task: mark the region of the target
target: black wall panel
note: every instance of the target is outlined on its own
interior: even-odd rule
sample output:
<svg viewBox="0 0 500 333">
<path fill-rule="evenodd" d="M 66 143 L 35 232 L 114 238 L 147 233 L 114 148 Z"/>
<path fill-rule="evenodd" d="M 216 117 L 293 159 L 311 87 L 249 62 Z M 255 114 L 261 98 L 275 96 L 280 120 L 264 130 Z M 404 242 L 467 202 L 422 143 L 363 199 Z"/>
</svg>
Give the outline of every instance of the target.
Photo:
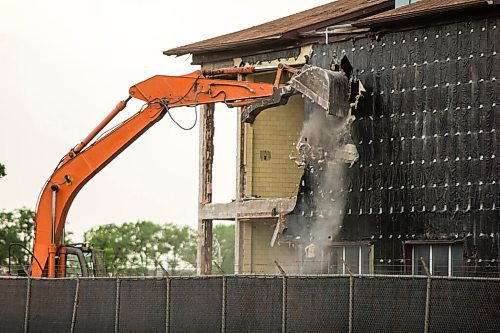
<svg viewBox="0 0 500 333">
<path fill-rule="evenodd" d="M 492 235 L 490 253 L 485 256 L 498 258 L 500 217 L 498 145 L 500 90 L 499 18 L 488 18 L 433 27 L 381 34 L 378 39 L 363 38 L 325 45 L 315 45 L 310 60 L 311 65 L 329 68 L 346 56 L 354 67 L 354 75 L 362 81 L 367 91 L 354 112 L 356 118 L 350 130 L 361 158 L 351 166 L 346 166 L 341 190 L 346 209 L 333 213 L 344 216 L 342 228 L 337 230 L 337 240 L 360 240 L 373 239 L 376 246 L 386 247 L 390 244 L 389 237 L 397 238 L 401 249 L 403 241 L 418 239 L 465 239 L 465 247 L 476 246 L 485 241 L 482 235 Z M 321 181 L 321 173 L 317 172 L 318 167 L 313 160 L 305 171 L 296 209 L 288 219 L 288 237 L 299 234 L 304 242 L 310 242 L 308 231 L 318 221 L 314 195 L 331 191 Z M 306 119 L 314 112 L 320 112 L 313 103 L 306 101 Z M 487 272 L 498 271 L 497 262 L 490 262 Z M 386 253 L 388 259 L 395 261 L 403 258 L 394 253 Z"/>
</svg>

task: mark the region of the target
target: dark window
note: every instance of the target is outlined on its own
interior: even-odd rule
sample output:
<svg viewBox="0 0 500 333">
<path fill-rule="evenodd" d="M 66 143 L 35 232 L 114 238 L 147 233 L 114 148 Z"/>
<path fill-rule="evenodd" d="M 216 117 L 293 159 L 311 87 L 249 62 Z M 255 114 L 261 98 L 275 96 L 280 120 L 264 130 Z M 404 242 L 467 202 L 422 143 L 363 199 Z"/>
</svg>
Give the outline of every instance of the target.
<svg viewBox="0 0 500 333">
<path fill-rule="evenodd" d="M 417 275 L 426 275 L 426 272 L 422 263 L 422 258 L 431 275 L 440 276 L 463 276 L 463 243 L 429 243 L 427 244 L 412 244 L 412 259 L 413 265 L 412 270 L 412 274 Z"/>
<path fill-rule="evenodd" d="M 439 276 L 448 276 L 449 263 L 449 250 L 450 246 L 441 245 L 437 246 L 432 244 L 432 274 Z"/>
<path fill-rule="evenodd" d="M 465 276 L 464 263 L 464 251 L 463 244 L 459 243 L 456 243 L 451 246 L 451 256 L 452 272 L 452 276 Z"/>
<path fill-rule="evenodd" d="M 352 245 L 350 244 L 344 246 L 340 244 L 329 247 L 330 249 L 328 267 L 328 273 L 333 274 L 349 274 L 349 268 L 353 274 L 373 274 L 373 246 L 369 244 Z"/>
</svg>

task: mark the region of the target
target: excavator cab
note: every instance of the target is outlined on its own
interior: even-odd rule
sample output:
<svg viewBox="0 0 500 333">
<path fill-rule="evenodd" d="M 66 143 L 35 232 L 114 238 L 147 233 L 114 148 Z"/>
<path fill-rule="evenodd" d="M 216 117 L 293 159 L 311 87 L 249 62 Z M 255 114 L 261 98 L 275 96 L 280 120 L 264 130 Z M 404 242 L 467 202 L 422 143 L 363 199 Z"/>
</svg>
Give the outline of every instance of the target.
<svg viewBox="0 0 500 333">
<path fill-rule="evenodd" d="M 55 257 L 55 261 L 57 269 L 57 278 L 70 277 L 106 277 L 104 250 L 98 250 L 86 243 L 75 243 L 75 244 L 60 245 Z M 33 253 L 22 244 L 14 243 L 9 246 L 8 269 L 7 276 L 30 276 L 32 271 L 32 266 L 26 263 L 26 259 L 29 253 L 33 258 Z M 14 247 L 19 247 L 23 249 L 24 254 L 20 255 L 13 251 Z M 41 269 L 41 265 L 35 257 L 32 262 Z"/>
<path fill-rule="evenodd" d="M 64 266 L 65 277 L 81 276 L 82 277 L 102 277 L 106 276 L 105 262 L 104 257 L 104 250 L 98 250 L 85 243 L 77 243 L 75 244 L 65 245 L 64 249 L 60 247 L 59 256 L 57 259 L 56 265 Z"/>
</svg>

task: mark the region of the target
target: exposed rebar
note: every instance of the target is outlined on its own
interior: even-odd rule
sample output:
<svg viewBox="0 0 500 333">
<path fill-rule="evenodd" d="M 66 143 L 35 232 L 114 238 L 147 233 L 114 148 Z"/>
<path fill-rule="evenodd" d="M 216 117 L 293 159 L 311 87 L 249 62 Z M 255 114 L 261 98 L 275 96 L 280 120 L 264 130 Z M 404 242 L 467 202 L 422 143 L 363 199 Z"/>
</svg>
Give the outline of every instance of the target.
<svg viewBox="0 0 500 333">
<path fill-rule="evenodd" d="M 281 266 L 275 259 L 274 262 L 274 263 L 280 272 L 280 273 L 282 276 L 286 276 L 286 272 L 285 271 Z"/>
<path fill-rule="evenodd" d="M 217 268 L 222 275 L 225 275 L 225 272 L 224 271 L 219 264 L 215 261 L 213 261 L 213 265 Z"/>
<path fill-rule="evenodd" d="M 429 270 L 422 256 L 421 258 L 420 256 L 420 260 L 423 266 L 425 272 L 428 277 L 432 276 L 431 275 Z"/>
</svg>

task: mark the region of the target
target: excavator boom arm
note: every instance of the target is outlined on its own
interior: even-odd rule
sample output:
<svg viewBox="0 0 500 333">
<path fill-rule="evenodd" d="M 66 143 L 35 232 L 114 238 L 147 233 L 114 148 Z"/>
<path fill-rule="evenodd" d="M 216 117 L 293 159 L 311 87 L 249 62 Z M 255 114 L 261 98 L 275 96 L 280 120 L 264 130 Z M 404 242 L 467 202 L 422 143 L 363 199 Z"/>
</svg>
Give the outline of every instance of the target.
<svg viewBox="0 0 500 333">
<path fill-rule="evenodd" d="M 200 70 L 184 76 L 156 76 L 132 86 L 129 91 L 129 96 L 146 102 L 146 107 L 132 116 L 101 138 L 88 145 L 117 114 L 125 107 L 128 100 L 122 102 L 79 144 L 64 157 L 43 188 L 37 207 L 35 226 L 34 255 L 32 266 L 32 277 L 47 276 L 53 278 L 65 269 L 58 270 L 55 265 L 58 246 L 62 243 L 63 230 L 69 209 L 74 199 L 82 187 L 95 175 L 167 113 L 169 108 L 220 102 L 241 103 L 262 99 L 274 95 L 278 87 L 272 84 L 206 78 Z M 240 69 L 242 73 L 250 73 L 248 69 Z"/>
<path fill-rule="evenodd" d="M 64 276 L 65 262 L 65 249 L 63 245 L 63 230 L 68 212 L 74 199 L 82 187 L 95 175 L 174 107 L 193 106 L 210 103 L 223 102 L 231 106 L 244 106 L 243 118 L 251 123 L 262 109 L 283 104 L 289 96 L 299 92 L 321 105 L 330 115 L 345 116 L 346 108 L 349 104 L 348 78 L 343 74 L 311 66 L 299 71 L 285 65 L 278 65 L 274 84 L 249 82 L 207 77 L 208 75 L 229 76 L 254 73 L 255 68 L 249 67 L 198 71 L 182 76 L 156 76 L 130 87 L 128 100 L 120 102 L 108 116 L 76 146 L 65 155 L 43 188 L 37 207 L 35 222 L 34 256 L 32 262 L 32 277 L 47 276 L 51 278 Z M 123 110 L 131 97 L 147 102 L 144 108 L 111 130 L 105 135 L 91 143 L 95 138 L 116 115 Z M 294 73 L 287 86 L 281 86 L 281 80 L 283 71 Z M 60 268 L 56 269 L 56 254 L 60 252 Z"/>
</svg>

